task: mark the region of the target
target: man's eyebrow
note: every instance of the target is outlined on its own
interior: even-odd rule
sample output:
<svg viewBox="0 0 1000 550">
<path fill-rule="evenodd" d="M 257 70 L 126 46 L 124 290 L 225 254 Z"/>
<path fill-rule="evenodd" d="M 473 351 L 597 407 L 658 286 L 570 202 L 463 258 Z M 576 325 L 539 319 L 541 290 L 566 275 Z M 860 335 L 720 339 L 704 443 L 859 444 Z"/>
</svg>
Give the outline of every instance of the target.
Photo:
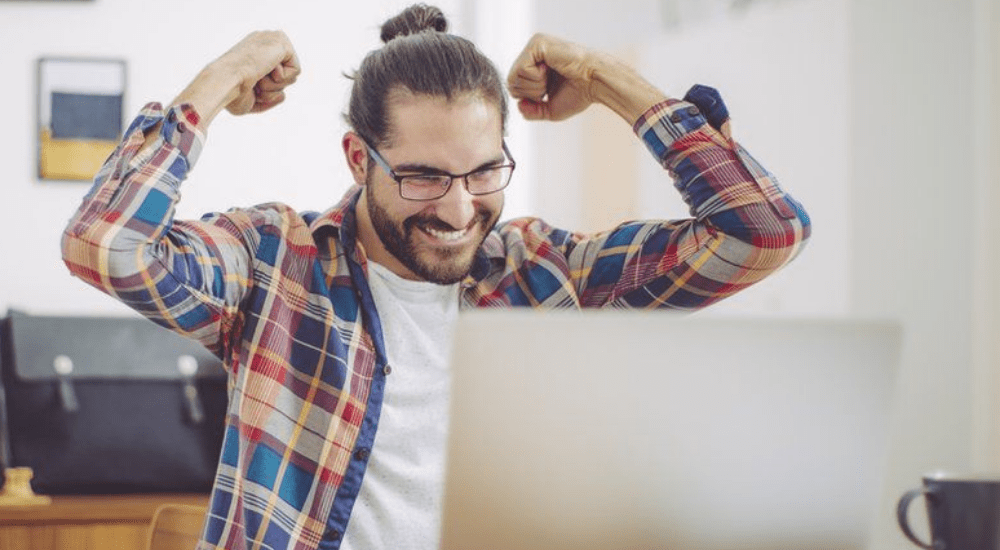
<svg viewBox="0 0 1000 550">
<path fill-rule="evenodd" d="M 393 168 L 393 171 L 399 174 L 422 174 L 445 175 L 450 175 L 450 172 L 437 167 L 419 163 L 404 163 Z M 472 170 L 469 173 L 499 165 L 505 160 L 505 155 L 502 153 L 495 158 L 483 163 Z"/>
</svg>

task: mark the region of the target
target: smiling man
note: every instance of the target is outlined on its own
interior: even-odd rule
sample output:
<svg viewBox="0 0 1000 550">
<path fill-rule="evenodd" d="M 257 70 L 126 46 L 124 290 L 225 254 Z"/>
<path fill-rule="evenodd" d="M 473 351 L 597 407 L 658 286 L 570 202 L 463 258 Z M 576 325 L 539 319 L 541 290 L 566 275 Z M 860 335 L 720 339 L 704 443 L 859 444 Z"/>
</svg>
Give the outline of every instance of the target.
<svg viewBox="0 0 1000 550">
<path fill-rule="evenodd" d="M 222 110 L 238 115 L 264 111 L 282 102 L 301 69 L 289 39 L 281 32 L 254 32 L 203 69 L 166 109 L 154 102 L 145 107 L 103 168 L 63 235 L 63 258 L 73 274 L 117 298 L 164 327 L 196 339 L 222 358 L 231 376 L 227 428 L 200 549 L 434 549 L 438 543 L 450 379 L 447 356 L 459 309 L 481 307 L 698 309 L 738 292 L 781 268 L 799 253 L 811 230 L 806 213 L 730 135 L 727 110 L 715 90 L 697 85 L 682 99 L 669 98 L 616 58 L 540 34 L 529 42 L 504 81 L 489 60 L 468 40 L 449 34 L 444 16 L 436 8 L 420 5 L 409 8 L 382 26 L 383 47 L 368 54 L 355 72 L 342 151 L 356 183 L 338 204 L 322 213 L 295 211 L 281 202 L 236 209 L 193 220 L 173 219 L 179 191 L 201 152 L 207 128 Z M 596 103 L 611 109 L 629 123 L 690 206 L 692 219 L 627 222 L 593 236 L 557 229 L 534 217 L 498 222 L 516 164 L 504 142 L 508 105 L 505 84 L 522 115 L 531 120 L 562 120 Z"/>
</svg>

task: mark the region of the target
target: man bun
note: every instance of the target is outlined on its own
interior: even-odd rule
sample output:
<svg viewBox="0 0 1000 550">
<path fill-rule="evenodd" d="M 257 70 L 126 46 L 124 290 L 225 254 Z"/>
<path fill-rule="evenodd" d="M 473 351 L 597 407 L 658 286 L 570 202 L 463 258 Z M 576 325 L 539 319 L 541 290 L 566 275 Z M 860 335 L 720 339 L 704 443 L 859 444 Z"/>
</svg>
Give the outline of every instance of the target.
<svg viewBox="0 0 1000 550">
<path fill-rule="evenodd" d="M 417 3 L 384 23 L 381 29 L 381 38 L 385 43 L 367 54 L 354 74 L 350 77 L 353 81 L 346 118 L 352 130 L 375 147 L 391 141 L 394 129 L 391 123 L 391 98 L 394 91 L 401 90 L 417 95 L 444 98 L 449 101 L 467 94 L 473 94 L 490 102 L 498 107 L 501 118 L 501 132 L 505 127 L 508 113 L 507 98 L 503 80 L 493 63 L 468 39 L 447 32 L 448 22 L 439 8 Z"/>
<path fill-rule="evenodd" d="M 442 11 L 436 7 L 423 4 L 416 4 L 406 8 L 399 14 L 386 21 L 381 27 L 380 39 L 384 43 L 388 43 L 395 38 L 429 31 L 446 32 L 448 28 L 448 22 Z"/>
</svg>

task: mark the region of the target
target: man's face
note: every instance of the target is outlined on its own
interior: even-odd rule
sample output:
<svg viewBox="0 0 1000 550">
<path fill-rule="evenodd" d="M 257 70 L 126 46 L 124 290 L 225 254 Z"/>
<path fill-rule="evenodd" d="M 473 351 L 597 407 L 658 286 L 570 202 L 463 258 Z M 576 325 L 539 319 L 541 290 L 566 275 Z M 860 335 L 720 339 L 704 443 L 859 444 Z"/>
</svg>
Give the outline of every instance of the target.
<svg viewBox="0 0 1000 550">
<path fill-rule="evenodd" d="M 417 201 L 401 198 L 397 183 L 379 165 L 372 165 L 367 175 L 363 207 L 365 211 L 360 217 L 362 241 L 370 258 L 405 278 L 448 284 L 458 282 L 468 274 L 476 251 L 499 218 L 504 200 L 503 192 L 477 196 L 468 194 L 464 180 L 455 179 L 444 197 L 428 201 Z M 465 95 L 449 100 L 439 97 L 396 93 L 389 103 L 391 139 L 379 148 L 379 152 L 397 174 L 428 173 L 460 174 L 504 161 L 499 107 L 477 95 Z M 365 242 L 366 221 L 377 236 L 377 242 Z"/>
</svg>

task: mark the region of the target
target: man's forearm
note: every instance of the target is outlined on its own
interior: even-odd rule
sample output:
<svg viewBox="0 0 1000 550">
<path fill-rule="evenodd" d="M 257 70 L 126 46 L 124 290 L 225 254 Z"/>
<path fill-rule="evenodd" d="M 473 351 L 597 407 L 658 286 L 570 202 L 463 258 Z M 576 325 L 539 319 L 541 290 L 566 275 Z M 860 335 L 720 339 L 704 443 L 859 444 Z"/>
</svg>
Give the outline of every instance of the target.
<svg viewBox="0 0 1000 550">
<path fill-rule="evenodd" d="M 206 131 L 212 120 L 224 109 L 240 95 L 243 84 L 237 68 L 223 59 L 219 59 L 206 66 L 184 90 L 171 102 L 171 106 L 181 105 L 186 103 L 191 105 L 199 117 L 198 126 L 202 131 Z"/>
<path fill-rule="evenodd" d="M 592 91 L 595 101 L 606 106 L 623 118 L 631 125 L 635 123 L 650 107 L 667 99 L 666 95 L 646 80 L 631 67 L 614 57 L 603 54 L 596 54 L 592 62 L 592 72 L 591 76 L 593 83 Z"/>
<path fill-rule="evenodd" d="M 188 104 L 194 116 L 194 120 L 188 120 L 195 124 L 203 133 L 207 133 L 208 128 L 214 118 L 230 103 L 238 96 L 240 79 L 232 69 L 218 59 L 211 64 L 205 67 L 185 89 L 167 106 L 169 107 Z M 149 147 L 153 146 L 160 134 L 160 125 L 158 124 L 146 132 L 145 140 L 137 155 L 144 155 Z"/>
</svg>

